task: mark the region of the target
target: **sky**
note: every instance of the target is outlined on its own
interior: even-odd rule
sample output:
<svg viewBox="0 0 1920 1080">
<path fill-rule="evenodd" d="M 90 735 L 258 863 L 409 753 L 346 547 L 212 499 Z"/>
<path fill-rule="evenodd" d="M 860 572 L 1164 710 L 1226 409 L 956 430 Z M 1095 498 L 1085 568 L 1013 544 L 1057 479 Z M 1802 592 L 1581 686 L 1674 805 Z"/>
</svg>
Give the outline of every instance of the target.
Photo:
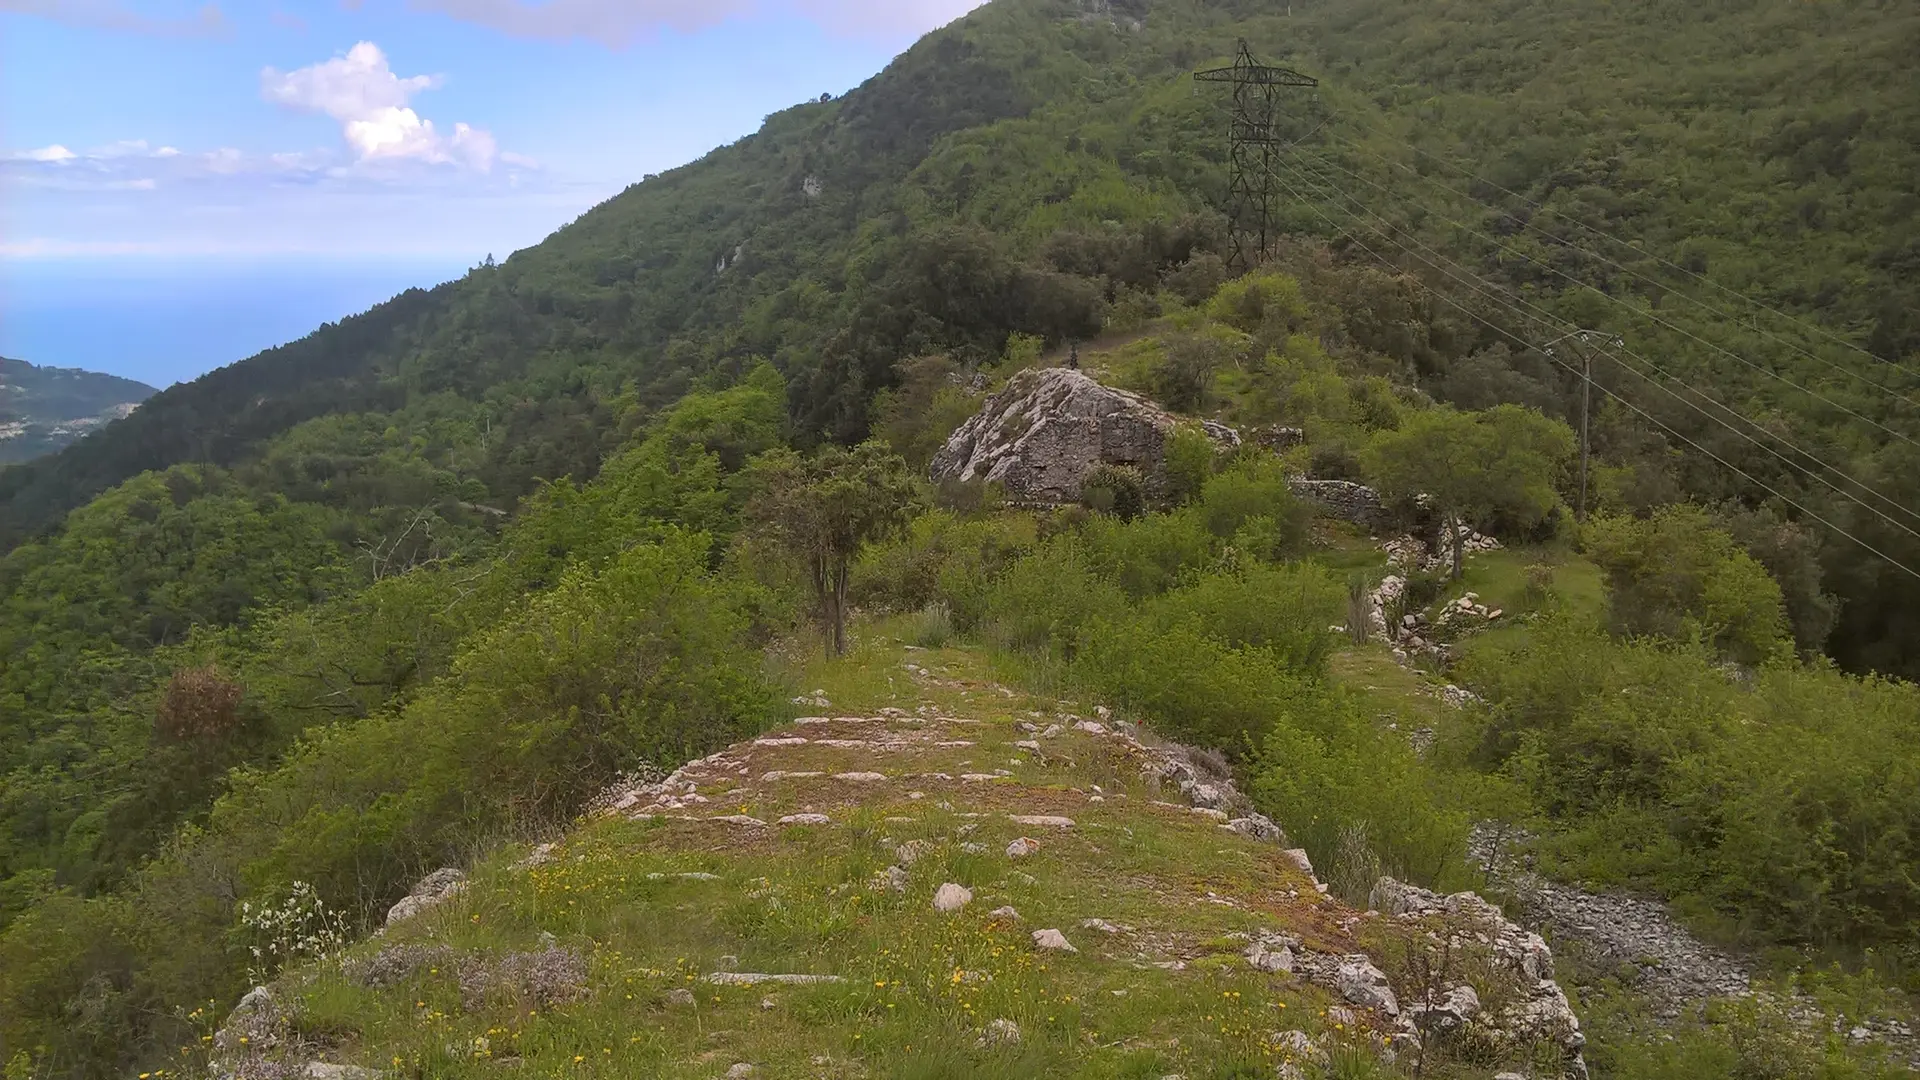
<svg viewBox="0 0 1920 1080">
<path fill-rule="evenodd" d="M 528 246 L 644 175 L 685 163 L 755 130 L 768 113 L 862 83 L 920 35 L 965 13 L 972 0 L 0 0 L 0 356 L 122 373 L 161 385 L 231 361 L 369 305 L 404 286 L 454 278 L 475 262 Z"/>
</svg>

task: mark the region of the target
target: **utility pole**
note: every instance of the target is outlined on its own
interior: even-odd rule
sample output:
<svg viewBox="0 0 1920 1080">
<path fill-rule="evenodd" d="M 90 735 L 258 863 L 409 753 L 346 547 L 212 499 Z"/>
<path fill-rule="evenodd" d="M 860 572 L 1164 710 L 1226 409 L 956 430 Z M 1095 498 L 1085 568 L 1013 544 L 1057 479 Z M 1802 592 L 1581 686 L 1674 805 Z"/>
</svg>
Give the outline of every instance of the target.
<svg viewBox="0 0 1920 1080">
<path fill-rule="evenodd" d="M 1586 519 L 1590 447 L 1590 420 L 1592 377 L 1592 351 L 1596 345 L 1622 347 L 1623 341 L 1620 337 L 1589 329 L 1579 329 L 1549 341 L 1541 348 L 1548 357 L 1556 357 L 1555 348 L 1562 342 L 1572 342 L 1577 346 L 1571 349 L 1581 362 L 1582 394 L 1579 436 L 1579 483 L 1576 520 L 1583 523 Z"/>
<path fill-rule="evenodd" d="M 1241 39 L 1234 63 L 1228 67 L 1202 70 L 1194 74 L 1195 81 L 1226 83 L 1233 87 L 1233 105 L 1229 128 L 1229 184 L 1227 213 L 1232 227 L 1230 264 L 1242 269 L 1248 268 L 1250 253 L 1262 262 L 1270 255 L 1277 195 L 1273 163 L 1286 146 L 1275 127 L 1281 89 L 1318 87 L 1317 79 L 1284 68 L 1258 63 L 1245 40 Z"/>
</svg>

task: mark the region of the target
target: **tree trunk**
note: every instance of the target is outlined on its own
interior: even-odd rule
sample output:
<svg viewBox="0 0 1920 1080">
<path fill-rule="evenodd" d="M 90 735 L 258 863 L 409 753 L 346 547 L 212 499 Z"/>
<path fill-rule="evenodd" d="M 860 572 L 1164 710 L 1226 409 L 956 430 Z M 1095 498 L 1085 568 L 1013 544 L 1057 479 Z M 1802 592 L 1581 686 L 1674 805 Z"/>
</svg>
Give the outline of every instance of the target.
<svg viewBox="0 0 1920 1080">
<path fill-rule="evenodd" d="M 844 655 L 846 646 L 845 639 L 845 614 L 849 567 L 847 559 L 841 558 L 834 569 L 833 626 L 832 642 L 835 656 Z"/>
<path fill-rule="evenodd" d="M 834 628 L 837 623 L 837 616 L 833 608 L 834 595 L 826 558 L 820 555 L 814 555 L 809 558 L 809 568 L 819 607 L 820 625 L 831 655 L 834 649 Z"/>
<path fill-rule="evenodd" d="M 1462 521 L 1457 513 L 1450 513 L 1449 518 L 1449 525 L 1452 542 L 1452 580 L 1459 581 L 1463 578 L 1463 544 Z"/>
</svg>

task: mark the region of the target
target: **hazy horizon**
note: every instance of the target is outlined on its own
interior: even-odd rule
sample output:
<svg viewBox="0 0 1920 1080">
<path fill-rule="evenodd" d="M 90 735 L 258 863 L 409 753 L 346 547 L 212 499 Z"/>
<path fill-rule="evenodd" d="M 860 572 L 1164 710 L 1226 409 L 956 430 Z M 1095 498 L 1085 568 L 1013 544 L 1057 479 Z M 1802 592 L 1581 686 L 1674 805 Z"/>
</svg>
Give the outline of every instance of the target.
<svg viewBox="0 0 1920 1080">
<path fill-rule="evenodd" d="M 461 276 L 485 254 L 474 257 L 314 257 L 310 256 L 0 260 L 0 355 L 44 366 L 84 369 L 134 379 L 162 389 L 301 337 L 327 322 L 357 314 L 412 287 L 427 288 Z"/>
</svg>

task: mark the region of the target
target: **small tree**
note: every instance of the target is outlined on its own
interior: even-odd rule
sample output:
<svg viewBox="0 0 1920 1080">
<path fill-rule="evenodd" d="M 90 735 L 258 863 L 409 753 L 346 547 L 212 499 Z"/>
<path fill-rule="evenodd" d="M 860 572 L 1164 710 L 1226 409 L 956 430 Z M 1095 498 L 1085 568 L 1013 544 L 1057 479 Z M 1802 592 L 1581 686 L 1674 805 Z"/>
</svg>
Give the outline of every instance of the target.
<svg viewBox="0 0 1920 1080">
<path fill-rule="evenodd" d="M 832 653 L 839 655 L 845 652 L 845 622 L 848 574 L 851 562 L 866 545 L 888 538 L 907 523 L 924 502 L 921 490 L 905 461 L 880 442 L 868 442 L 849 450 L 833 446 L 808 459 L 783 449 L 763 456 L 754 466 L 760 492 L 752 502 L 751 515 L 786 549 L 806 563 Z"/>
<path fill-rule="evenodd" d="M 1754 664 L 1791 653 L 1791 640 L 1781 588 L 1762 565 L 1752 557 L 1703 509 L 1688 504 L 1664 507 L 1648 519 L 1603 514 L 1590 521 L 1583 538 L 1591 558 L 1606 573 L 1609 618 L 1614 632 L 1625 635 L 1655 635 L 1679 639 L 1698 631 L 1728 656 L 1743 664 Z"/>
<path fill-rule="evenodd" d="M 1463 573 L 1462 543 L 1465 521 L 1501 512 L 1527 525 L 1543 520 L 1560 500 L 1553 483 L 1574 450 L 1573 434 L 1566 424 L 1520 406 L 1504 405 L 1480 412 L 1461 412 L 1445 407 L 1412 414 L 1399 429 L 1379 432 L 1361 455 L 1370 478 L 1388 497 L 1409 498 L 1424 494 L 1434 499 L 1445 517 L 1453 549 L 1452 576 L 1457 581 Z"/>
</svg>

